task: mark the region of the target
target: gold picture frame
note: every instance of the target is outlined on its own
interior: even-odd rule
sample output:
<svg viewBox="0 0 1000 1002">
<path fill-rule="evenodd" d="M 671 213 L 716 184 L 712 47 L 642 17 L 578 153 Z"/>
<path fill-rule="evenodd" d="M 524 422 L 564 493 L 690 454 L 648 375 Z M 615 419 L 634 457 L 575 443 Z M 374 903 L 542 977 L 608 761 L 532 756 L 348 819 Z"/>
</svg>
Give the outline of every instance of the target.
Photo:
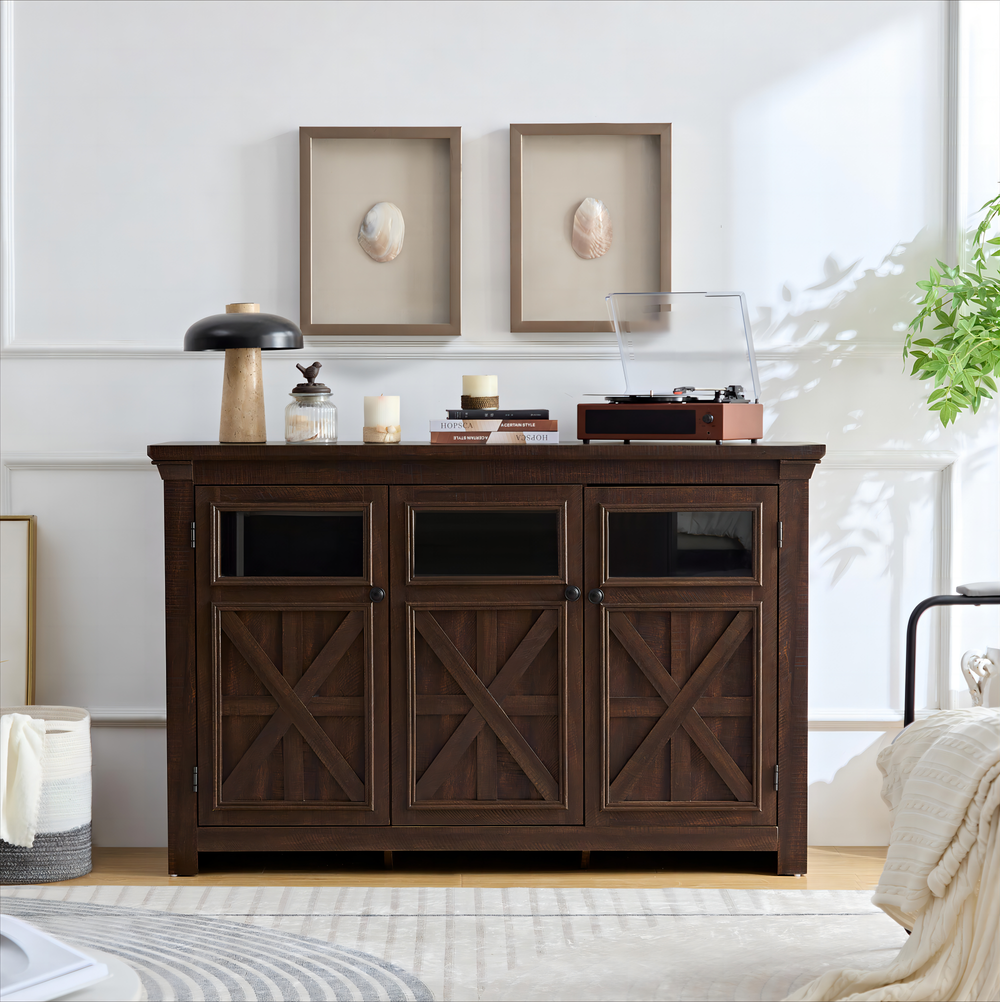
<svg viewBox="0 0 1000 1002">
<path fill-rule="evenodd" d="M 35 700 L 37 530 L 36 517 L 32 515 L 2 515 L 0 519 L 0 705 L 7 706 L 33 705 Z"/>
<path fill-rule="evenodd" d="M 511 331 L 515 333 L 540 332 L 613 333 L 603 298 L 610 292 L 670 291 L 671 285 L 671 124 L 654 124 L 511 124 L 510 129 L 510 211 Z M 582 201 L 589 196 L 603 201 L 611 214 L 613 236 L 610 249 L 598 259 L 582 259 L 572 249 L 573 216 Z"/>
<path fill-rule="evenodd" d="M 304 335 L 461 335 L 461 222 L 461 127 L 301 127 L 300 134 L 300 325 Z M 404 218 L 403 246 L 396 258 L 380 263 L 369 257 L 357 242 L 358 230 L 370 207 L 381 201 L 397 204 Z"/>
</svg>

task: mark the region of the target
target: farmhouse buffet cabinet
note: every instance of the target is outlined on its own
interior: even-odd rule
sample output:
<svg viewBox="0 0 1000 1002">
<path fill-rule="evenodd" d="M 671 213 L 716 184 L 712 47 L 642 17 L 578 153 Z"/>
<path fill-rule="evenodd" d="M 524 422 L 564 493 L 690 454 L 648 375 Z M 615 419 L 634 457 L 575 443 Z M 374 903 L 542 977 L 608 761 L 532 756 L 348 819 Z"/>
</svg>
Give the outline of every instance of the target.
<svg viewBox="0 0 1000 1002">
<path fill-rule="evenodd" d="M 178 443 L 149 447 L 164 482 L 168 731 L 169 864 L 172 874 L 197 873 L 199 852 L 252 850 L 559 849 L 752 850 L 774 852 L 778 873 L 805 872 L 808 480 L 825 450 L 821 445 L 606 444 L 545 446 L 214 445 Z"/>
</svg>

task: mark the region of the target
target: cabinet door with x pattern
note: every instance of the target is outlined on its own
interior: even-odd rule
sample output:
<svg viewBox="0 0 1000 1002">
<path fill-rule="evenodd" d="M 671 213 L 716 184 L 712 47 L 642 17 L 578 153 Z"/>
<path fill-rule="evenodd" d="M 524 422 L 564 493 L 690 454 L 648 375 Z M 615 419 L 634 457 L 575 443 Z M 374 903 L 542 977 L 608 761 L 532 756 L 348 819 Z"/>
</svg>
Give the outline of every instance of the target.
<svg viewBox="0 0 1000 1002">
<path fill-rule="evenodd" d="M 777 491 L 773 487 L 590 488 L 586 493 L 588 587 L 595 588 L 587 609 L 588 823 L 602 825 L 776 825 L 776 798 L 773 782 L 776 753 Z"/>
<path fill-rule="evenodd" d="M 196 494 L 198 589 L 199 824 L 204 825 L 352 825 L 389 823 L 388 688 L 387 487 L 198 487 Z"/>
<path fill-rule="evenodd" d="M 392 487 L 391 491 L 393 658 L 393 824 L 466 825 L 581 824 L 583 817 L 582 706 L 581 487 L 490 487 Z"/>
</svg>

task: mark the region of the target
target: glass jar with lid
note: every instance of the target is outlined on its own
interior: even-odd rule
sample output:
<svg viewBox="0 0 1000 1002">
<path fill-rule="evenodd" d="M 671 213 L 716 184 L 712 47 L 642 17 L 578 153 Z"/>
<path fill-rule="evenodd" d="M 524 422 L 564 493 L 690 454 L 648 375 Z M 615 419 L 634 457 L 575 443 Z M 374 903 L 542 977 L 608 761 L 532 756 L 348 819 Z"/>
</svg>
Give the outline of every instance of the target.
<svg viewBox="0 0 1000 1002">
<path fill-rule="evenodd" d="M 318 361 L 306 368 L 296 364 L 306 381 L 295 386 L 291 392 L 292 402 L 285 408 L 285 440 L 291 444 L 335 444 L 337 440 L 337 409 L 332 400 L 332 392 L 329 387 L 315 382 L 322 364 Z"/>
</svg>

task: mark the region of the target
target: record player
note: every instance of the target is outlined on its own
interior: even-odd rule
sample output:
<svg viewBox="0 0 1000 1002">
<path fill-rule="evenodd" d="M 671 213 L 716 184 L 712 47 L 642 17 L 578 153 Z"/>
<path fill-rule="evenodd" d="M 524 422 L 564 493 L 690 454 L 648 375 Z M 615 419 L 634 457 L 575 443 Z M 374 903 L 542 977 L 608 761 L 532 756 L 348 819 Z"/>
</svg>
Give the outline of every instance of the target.
<svg viewBox="0 0 1000 1002">
<path fill-rule="evenodd" d="M 587 444 L 592 440 L 670 440 L 721 441 L 748 439 L 754 444 L 763 435 L 763 406 L 759 400 L 759 381 L 746 301 L 743 293 L 672 292 L 668 293 L 615 293 L 605 297 L 618 342 L 625 379 L 625 393 L 602 396 L 604 403 L 579 403 L 577 437 Z"/>
</svg>

